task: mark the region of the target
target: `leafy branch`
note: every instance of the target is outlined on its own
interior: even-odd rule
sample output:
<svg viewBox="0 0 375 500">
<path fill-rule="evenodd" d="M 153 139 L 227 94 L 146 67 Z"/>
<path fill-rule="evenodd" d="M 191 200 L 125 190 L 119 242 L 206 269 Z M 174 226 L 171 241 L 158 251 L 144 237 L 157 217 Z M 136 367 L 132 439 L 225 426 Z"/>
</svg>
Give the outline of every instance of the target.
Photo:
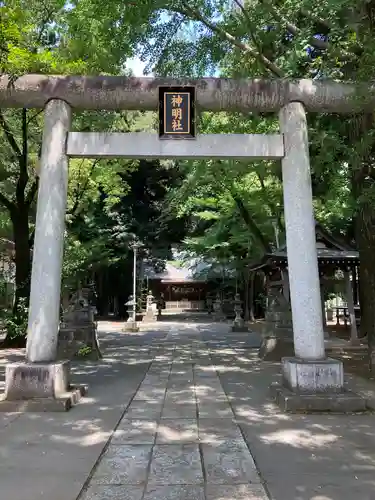
<svg viewBox="0 0 375 500">
<path fill-rule="evenodd" d="M 229 42 L 242 51 L 260 61 L 265 67 L 268 70 L 274 75 L 280 78 L 284 77 L 285 75 L 281 68 L 274 63 L 263 54 L 252 47 L 248 44 L 239 40 L 227 31 L 218 25 L 210 21 L 197 10 L 189 6 L 187 2 L 182 2 L 182 7 L 177 9 L 176 10 L 187 17 L 194 20 L 199 21 L 202 23 L 213 32 L 223 39 Z"/>
</svg>

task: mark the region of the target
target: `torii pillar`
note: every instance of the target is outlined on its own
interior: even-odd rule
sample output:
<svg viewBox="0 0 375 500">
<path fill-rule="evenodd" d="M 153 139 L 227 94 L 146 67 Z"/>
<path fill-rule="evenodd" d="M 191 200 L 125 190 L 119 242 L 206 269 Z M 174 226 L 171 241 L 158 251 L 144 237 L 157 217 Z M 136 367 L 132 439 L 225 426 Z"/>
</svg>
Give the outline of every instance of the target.
<svg viewBox="0 0 375 500">
<path fill-rule="evenodd" d="M 359 396 L 344 390 L 344 374 L 342 361 L 325 357 L 325 351 L 319 277 L 312 195 L 307 122 L 304 107 L 300 102 L 291 102 L 280 110 L 280 128 L 284 138 L 284 157 L 282 161 L 282 170 L 288 265 L 292 314 L 295 357 L 286 357 L 282 359 L 282 373 L 283 381 L 281 386 L 275 385 L 271 387 L 274 396 L 282 408 L 287 411 L 356 411 L 365 409 L 365 401 Z"/>
<path fill-rule="evenodd" d="M 62 268 L 68 181 L 68 158 L 66 154 L 66 142 L 71 123 L 71 110 L 69 105 L 61 100 L 50 100 L 45 107 L 39 188 L 38 193 L 36 223 L 33 257 L 26 351 L 26 362 L 8 364 L 6 368 L 6 384 L 4 396 L 0 404 L 0 411 L 30 410 L 35 411 L 63 411 L 69 409 L 73 403 L 77 401 L 85 389 L 72 389 L 69 378 L 70 370 L 69 361 L 56 361 L 60 313 L 61 274 Z"/>
</svg>

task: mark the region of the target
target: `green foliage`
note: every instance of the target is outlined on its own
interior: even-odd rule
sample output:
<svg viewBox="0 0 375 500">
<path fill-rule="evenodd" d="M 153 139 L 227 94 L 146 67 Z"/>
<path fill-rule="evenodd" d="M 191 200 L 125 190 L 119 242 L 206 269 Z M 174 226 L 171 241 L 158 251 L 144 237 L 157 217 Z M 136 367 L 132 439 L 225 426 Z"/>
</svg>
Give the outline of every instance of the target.
<svg viewBox="0 0 375 500">
<path fill-rule="evenodd" d="M 21 337 L 25 337 L 27 329 L 28 321 L 28 308 L 27 299 L 23 298 L 18 301 L 16 310 L 12 309 L 2 309 L 1 318 L 3 324 L 7 333 L 7 339 L 14 340 Z"/>
<path fill-rule="evenodd" d="M 9 74 L 14 78 L 26 73 L 63 74 L 118 74 L 124 71 L 124 64 L 131 51 L 132 43 L 127 35 L 131 27 L 119 14 L 117 19 L 109 18 L 106 9 L 98 8 L 89 0 L 77 2 L 66 2 L 62 0 L 48 0 L 41 2 L 37 0 L 11 0 L 0 4 L 0 72 Z M 38 185 L 37 173 L 41 144 L 43 116 L 39 110 L 0 110 L 0 204 L 2 208 L 0 230 L 8 236 L 10 221 L 15 242 L 17 272 L 16 277 L 16 313 L 19 299 L 28 298 L 29 292 L 31 252 L 33 241 L 33 229 L 35 214 L 35 201 Z M 72 224 L 74 217 L 89 211 L 91 206 L 99 201 L 101 191 L 107 192 L 103 209 L 108 210 L 126 193 L 127 186 L 121 180 L 117 173 L 137 168 L 134 162 L 106 162 L 72 161 L 70 171 L 68 209 L 68 225 Z M 138 119 L 141 113 L 125 114 L 101 112 L 97 113 L 82 112 L 74 115 L 74 126 L 79 130 L 128 130 Z M 67 243 L 67 261 L 64 267 L 64 275 L 70 278 L 85 265 L 107 258 L 105 252 L 98 256 L 104 245 L 97 245 L 93 251 L 86 241 L 82 243 L 71 234 Z"/>
<path fill-rule="evenodd" d="M 216 70 L 229 77 L 249 77 L 268 76 L 350 79 L 372 79 L 374 52 L 374 37 L 366 35 L 371 31 L 371 7 L 361 3 L 354 7 L 349 0 L 326 0 L 311 8 L 311 2 L 296 0 L 274 3 L 268 0 L 257 2 L 250 1 L 202 0 L 189 1 L 167 0 L 153 1 L 141 0 L 135 4 L 123 4 L 123 11 L 133 19 L 137 10 L 138 22 L 137 39 L 140 53 L 156 74 L 175 77 L 207 75 Z M 362 195 L 353 197 L 351 181 L 359 151 L 358 140 L 351 146 L 348 137 L 348 123 L 333 116 L 318 116 L 310 120 L 312 164 L 316 213 L 317 220 L 345 235 L 349 230 L 356 204 L 373 198 L 372 184 L 362 191 Z M 210 131 L 222 133 L 228 131 L 271 132 L 276 124 L 259 116 L 225 118 L 217 115 L 200 117 L 200 132 L 207 131 L 206 121 L 210 123 Z M 272 170 L 263 166 L 264 198 L 273 202 L 267 217 L 278 217 L 281 203 L 280 173 L 273 165 Z M 203 165 L 200 180 L 189 172 L 182 189 L 186 191 L 197 182 L 208 183 L 212 174 Z M 210 218 L 223 219 L 211 210 L 200 209 L 194 216 L 206 221 Z M 191 195 L 179 212 L 184 214 L 195 201 Z M 240 194 L 248 190 L 251 179 L 247 179 L 243 189 Z M 222 162 L 225 171 L 234 167 L 227 162 Z M 117 9 L 121 3 L 113 2 L 113 8 Z M 195 199 L 201 195 L 197 186 Z M 249 170 L 255 171 L 257 166 L 249 166 Z M 212 186 L 217 190 L 217 180 Z M 263 210 L 258 198 L 258 208 Z M 196 164 L 190 168 L 196 172 Z"/>
<path fill-rule="evenodd" d="M 250 261 L 260 257 L 266 246 L 272 243 L 274 238 L 273 219 L 281 219 L 282 197 L 281 183 L 277 175 L 279 168 L 267 162 L 250 163 L 242 161 L 206 160 L 208 161 L 192 161 L 180 163 L 179 168 L 184 176 L 184 182 L 169 193 L 169 206 L 175 217 L 190 217 L 190 232 L 185 241 L 185 249 L 192 255 L 198 255 L 210 260 L 221 262 L 238 269 Z M 268 130 L 273 131 L 277 126 L 272 118 L 255 117 L 251 120 L 238 114 L 222 113 L 203 113 L 200 120 L 201 133 L 263 133 Z"/>
<path fill-rule="evenodd" d="M 91 355 L 93 351 L 91 347 L 86 345 L 80 348 L 77 353 L 77 356 L 83 358 L 87 357 Z"/>
</svg>

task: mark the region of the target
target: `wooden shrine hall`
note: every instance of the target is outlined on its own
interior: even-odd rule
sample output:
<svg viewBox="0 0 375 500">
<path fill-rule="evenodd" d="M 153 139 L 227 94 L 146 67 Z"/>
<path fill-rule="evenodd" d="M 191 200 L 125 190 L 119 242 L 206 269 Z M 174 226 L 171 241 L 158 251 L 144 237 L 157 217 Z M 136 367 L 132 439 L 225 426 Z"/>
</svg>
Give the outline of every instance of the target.
<svg viewBox="0 0 375 500">
<path fill-rule="evenodd" d="M 207 291 L 207 281 L 196 279 L 190 269 L 183 267 L 176 267 L 171 263 L 167 263 L 164 271 L 157 273 L 149 272 L 149 287 L 155 296 L 163 299 L 165 309 L 172 311 L 190 310 L 201 311 L 206 309 L 205 302 Z"/>
<path fill-rule="evenodd" d="M 350 245 L 334 237 L 320 225 L 316 223 L 315 227 L 316 237 L 316 244 L 319 270 L 324 328 L 326 324 L 325 299 L 326 294 L 339 291 L 346 299 L 351 331 L 351 340 L 356 341 L 358 337 L 356 316 L 359 320 L 359 298 L 358 279 L 359 253 Z M 263 272 L 266 277 L 266 289 L 268 297 L 270 288 L 278 287 L 289 304 L 289 286 L 288 273 L 287 250 L 286 244 L 273 251 L 265 254 L 261 260 L 250 268 L 251 272 Z"/>
</svg>

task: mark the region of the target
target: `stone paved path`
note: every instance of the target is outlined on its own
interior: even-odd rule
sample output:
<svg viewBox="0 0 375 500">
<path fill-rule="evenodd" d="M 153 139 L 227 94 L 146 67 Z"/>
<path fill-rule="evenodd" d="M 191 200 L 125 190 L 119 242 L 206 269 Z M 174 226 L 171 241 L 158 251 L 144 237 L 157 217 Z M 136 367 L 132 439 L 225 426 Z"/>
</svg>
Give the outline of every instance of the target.
<svg viewBox="0 0 375 500">
<path fill-rule="evenodd" d="M 101 341 L 105 356 L 100 362 L 73 363 L 73 380 L 90 384 L 89 394 L 77 407 L 65 414 L 0 414 L 0 500 L 138 500 L 375 500 L 375 418 L 374 414 L 354 415 L 284 415 L 268 398 L 268 384 L 278 379 L 279 365 L 259 361 L 256 348 L 260 339 L 254 334 L 232 334 L 226 324 L 204 324 L 198 317 L 196 323 L 162 323 L 136 334 L 122 334 L 117 325 L 102 324 Z M 0 387 L 3 381 L 5 361 L 21 355 L 3 351 L 0 355 Z"/>
<path fill-rule="evenodd" d="M 268 498 L 262 485 L 252 455 L 235 420 L 231 405 L 221 384 L 210 354 L 209 344 L 203 341 L 198 331 L 182 337 L 177 330 L 169 334 L 162 345 L 151 348 L 153 360 L 147 373 L 119 423 L 105 452 L 98 462 L 82 499 L 87 500 L 127 499 L 136 500 L 216 500 L 224 498 L 255 500 L 264 500 Z"/>
</svg>

